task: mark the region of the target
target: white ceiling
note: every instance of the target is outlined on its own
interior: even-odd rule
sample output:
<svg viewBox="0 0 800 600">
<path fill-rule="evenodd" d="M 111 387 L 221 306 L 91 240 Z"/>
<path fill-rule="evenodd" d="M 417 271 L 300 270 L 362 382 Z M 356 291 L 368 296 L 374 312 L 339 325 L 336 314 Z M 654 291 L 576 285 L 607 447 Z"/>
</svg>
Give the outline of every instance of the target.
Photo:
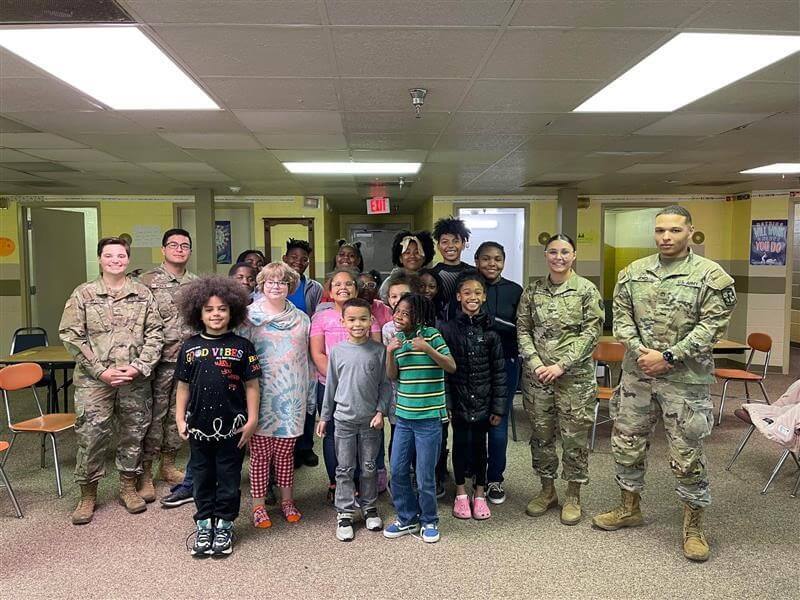
<svg viewBox="0 0 800 600">
<path fill-rule="evenodd" d="M 800 33 L 800 1 L 622 0 L 252 0 L 128 0 L 119 2 L 221 105 L 224 111 L 111 111 L 5 51 L 0 51 L 0 193 L 183 194 L 204 186 L 229 195 L 228 185 L 242 186 L 242 194 L 325 194 L 342 211 L 361 211 L 372 178 L 292 176 L 279 163 L 284 160 L 423 161 L 423 169 L 400 191 L 389 185 L 403 212 L 413 211 L 423 199 L 436 195 L 552 193 L 556 185 L 572 185 L 587 194 L 719 193 L 798 186 L 779 177 L 738 175 L 738 170 L 774 162 L 800 161 L 800 58 L 797 54 L 672 113 L 594 115 L 570 113 L 573 108 L 680 31 L 715 31 Z M 416 86 L 429 89 L 421 119 L 414 118 L 408 90 Z"/>
</svg>

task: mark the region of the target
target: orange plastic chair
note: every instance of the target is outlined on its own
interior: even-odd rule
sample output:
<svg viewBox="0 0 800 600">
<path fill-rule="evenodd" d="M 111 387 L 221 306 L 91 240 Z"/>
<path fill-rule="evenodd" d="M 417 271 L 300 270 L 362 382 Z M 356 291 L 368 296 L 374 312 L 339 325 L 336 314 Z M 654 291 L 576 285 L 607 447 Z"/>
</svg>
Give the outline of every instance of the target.
<svg viewBox="0 0 800 600">
<path fill-rule="evenodd" d="M 41 446 L 41 467 L 45 469 L 45 442 L 48 437 L 53 447 L 57 492 L 60 498 L 63 494 L 57 444 L 56 434 L 69 429 L 74 429 L 76 417 L 75 413 L 60 413 L 44 414 L 34 385 L 42 378 L 43 370 L 37 363 L 19 363 L 3 368 L 0 372 L 0 387 L 3 395 L 8 425 L 12 435 L 8 449 L 4 454 L 0 467 L 4 467 L 17 435 L 24 433 L 38 434 L 42 435 Z M 8 395 L 9 391 L 21 390 L 29 387 L 33 393 L 40 416 L 23 421 L 13 422 Z"/>
<path fill-rule="evenodd" d="M 0 465 L 0 479 L 3 485 L 7 489 L 14 507 L 16 515 L 19 519 L 23 517 L 21 509 L 4 469 Z M 5 453 L 10 448 L 10 444 L 4 441 L 0 441 L 0 453 Z"/>
<path fill-rule="evenodd" d="M 745 369 L 714 369 L 714 376 L 724 381 L 720 404 L 718 420 L 719 425 L 721 422 L 728 386 L 731 381 L 744 382 L 746 398 L 750 401 L 748 382 L 758 384 L 767 404 L 771 404 L 763 383 L 766 377 L 771 353 L 772 340 L 769 335 L 762 333 L 751 333 L 746 340 L 751 349 Z M 756 351 L 766 353 L 762 373 L 752 373 L 750 369 Z"/>
<path fill-rule="evenodd" d="M 604 386 L 600 386 L 597 391 L 591 439 L 590 450 L 594 450 L 596 431 L 601 400 L 608 402 L 612 397 L 614 390 L 611 386 L 611 365 L 623 362 L 625 351 L 625 346 L 620 342 L 610 342 L 600 341 L 593 352 L 593 357 L 600 367 L 604 367 Z M 611 422 L 610 418 L 603 420 L 600 424 Z"/>
</svg>

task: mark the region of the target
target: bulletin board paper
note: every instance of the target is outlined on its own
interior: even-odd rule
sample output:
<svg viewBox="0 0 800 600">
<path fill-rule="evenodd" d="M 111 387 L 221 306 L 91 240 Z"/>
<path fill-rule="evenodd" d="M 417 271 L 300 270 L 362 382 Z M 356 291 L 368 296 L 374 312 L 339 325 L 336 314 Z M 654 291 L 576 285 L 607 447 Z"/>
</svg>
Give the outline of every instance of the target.
<svg viewBox="0 0 800 600">
<path fill-rule="evenodd" d="M 156 225 L 134 225 L 132 233 L 132 246 L 137 247 L 146 247 L 155 248 L 161 246 L 162 236 L 162 231 L 160 227 Z"/>
</svg>

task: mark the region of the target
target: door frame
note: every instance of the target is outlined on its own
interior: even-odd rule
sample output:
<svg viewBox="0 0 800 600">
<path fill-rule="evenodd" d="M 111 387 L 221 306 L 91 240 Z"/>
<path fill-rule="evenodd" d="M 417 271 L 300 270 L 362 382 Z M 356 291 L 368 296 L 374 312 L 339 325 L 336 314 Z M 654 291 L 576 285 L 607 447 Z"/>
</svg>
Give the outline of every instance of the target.
<svg viewBox="0 0 800 600">
<path fill-rule="evenodd" d="M 32 268 L 31 231 L 28 225 L 30 221 L 28 210 L 32 208 L 57 208 L 61 207 L 78 208 L 94 208 L 97 212 L 98 238 L 101 238 L 102 226 L 101 202 L 88 202 L 61 200 L 30 200 L 20 199 L 17 205 L 17 223 L 20 241 L 20 289 L 22 318 L 27 328 L 33 326 L 32 317 L 31 282 L 30 276 Z"/>
<path fill-rule="evenodd" d="M 294 218 L 272 217 L 263 217 L 264 237 L 264 252 L 268 263 L 272 262 L 271 253 L 271 227 L 279 225 L 298 225 L 307 227 L 307 241 L 313 244 L 314 236 L 315 217 Z M 309 263 L 310 270 L 309 275 L 310 280 L 315 278 L 315 261 L 311 260 Z"/>
</svg>

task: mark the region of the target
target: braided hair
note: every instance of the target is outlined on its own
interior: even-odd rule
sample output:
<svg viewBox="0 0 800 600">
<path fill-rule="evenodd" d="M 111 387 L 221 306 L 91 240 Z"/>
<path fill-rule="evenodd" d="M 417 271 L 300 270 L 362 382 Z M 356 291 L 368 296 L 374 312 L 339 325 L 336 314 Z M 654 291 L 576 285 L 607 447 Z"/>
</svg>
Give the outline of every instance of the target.
<svg viewBox="0 0 800 600">
<path fill-rule="evenodd" d="M 408 306 L 409 314 L 410 318 L 415 329 L 421 326 L 434 327 L 436 320 L 436 312 L 434 304 L 427 298 L 421 294 L 417 293 L 407 293 L 402 296 L 394 308 L 395 313 L 403 302 Z"/>
</svg>

